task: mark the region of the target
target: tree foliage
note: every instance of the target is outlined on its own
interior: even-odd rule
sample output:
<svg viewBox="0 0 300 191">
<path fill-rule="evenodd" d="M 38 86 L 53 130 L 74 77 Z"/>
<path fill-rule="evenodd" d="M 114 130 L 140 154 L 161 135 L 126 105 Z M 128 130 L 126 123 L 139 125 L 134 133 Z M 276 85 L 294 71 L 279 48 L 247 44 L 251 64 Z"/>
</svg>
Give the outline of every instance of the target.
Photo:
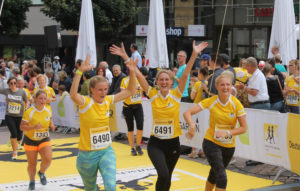
<svg viewBox="0 0 300 191">
<path fill-rule="evenodd" d="M 107 40 L 119 35 L 125 27 L 126 27 L 134 21 L 137 10 L 135 0 L 92 0 L 95 29 L 96 34 L 98 39 L 105 39 Z M 81 0 L 43 0 L 44 4 L 44 8 L 42 10 L 43 13 L 53 19 L 60 23 L 62 29 L 78 31 L 79 27 L 80 14 L 81 10 Z"/>
<path fill-rule="evenodd" d="M 2 12 L 0 20 L 1 24 L 0 25 L 0 33 L 2 36 L 17 37 L 20 33 L 21 31 L 27 27 L 28 27 L 28 23 L 26 21 L 26 12 L 29 11 L 29 7 L 31 6 L 31 0 L 5 0 L 3 6 Z M 0 1 L 1 2 L 4 0 Z"/>
</svg>

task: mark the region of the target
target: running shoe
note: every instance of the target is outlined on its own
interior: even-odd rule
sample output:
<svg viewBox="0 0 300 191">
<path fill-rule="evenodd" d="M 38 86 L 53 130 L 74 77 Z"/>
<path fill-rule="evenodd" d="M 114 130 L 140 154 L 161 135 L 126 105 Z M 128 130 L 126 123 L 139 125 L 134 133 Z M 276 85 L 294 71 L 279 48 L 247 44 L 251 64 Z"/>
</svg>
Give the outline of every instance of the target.
<svg viewBox="0 0 300 191">
<path fill-rule="evenodd" d="M 13 153 L 12 160 L 17 160 L 17 153 Z"/>
<path fill-rule="evenodd" d="M 143 155 L 143 152 L 140 146 L 136 146 L 136 150 L 138 154 L 139 155 Z"/>
<path fill-rule="evenodd" d="M 18 150 L 23 150 L 23 146 L 20 144 L 18 144 Z"/>
<path fill-rule="evenodd" d="M 35 181 L 30 181 L 29 185 L 28 190 L 35 190 Z"/>
<path fill-rule="evenodd" d="M 47 184 L 47 180 L 45 174 L 40 173 L 40 172 L 39 170 L 38 174 L 40 178 L 40 181 L 42 185 L 46 185 Z"/>
<path fill-rule="evenodd" d="M 137 156 L 137 153 L 135 149 L 133 147 L 131 150 L 131 155 L 133 156 Z"/>
</svg>

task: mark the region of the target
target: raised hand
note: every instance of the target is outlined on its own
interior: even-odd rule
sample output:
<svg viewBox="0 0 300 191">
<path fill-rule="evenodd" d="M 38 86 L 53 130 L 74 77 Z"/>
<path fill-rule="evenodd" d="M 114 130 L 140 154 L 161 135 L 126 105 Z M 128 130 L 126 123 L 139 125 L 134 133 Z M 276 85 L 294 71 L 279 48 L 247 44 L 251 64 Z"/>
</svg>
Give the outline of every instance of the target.
<svg viewBox="0 0 300 191">
<path fill-rule="evenodd" d="M 82 62 L 79 68 L 80 71 L 83 72 L 91 70 L 93 68 L 90 64 L 90 59 L 91 57 L 88 53 L 85 60 L 85 61 Z"/>
<path fill-rule="evenodd" d="M 198 54 L 204 50 L 208 45 L 208 44 L 209 43 L 205 42 L 204 41 L 197 45 L 195 43 L 195 39 L 193 42 L 193 52 L 197 53 Z"/>
<path fill-rule="evenodd" d="M 128 56 L 127 55 L 124 47 L 123 41 L 121 44 L 121 47 L 116 46 L 118 45 L 113 44 L 109 49 L 111 54 L 120 56 L 121 57 L 124 59 L 124 57 Z"/>
<path fill-rule="evenodd" d="M 130 61 L 126 63 L 127 68 L 131 71 L 134 71 L 137 66 L 139 60 L 134 58 L 134 56 L 131 60 L 130 58 Z"/>
</svg>

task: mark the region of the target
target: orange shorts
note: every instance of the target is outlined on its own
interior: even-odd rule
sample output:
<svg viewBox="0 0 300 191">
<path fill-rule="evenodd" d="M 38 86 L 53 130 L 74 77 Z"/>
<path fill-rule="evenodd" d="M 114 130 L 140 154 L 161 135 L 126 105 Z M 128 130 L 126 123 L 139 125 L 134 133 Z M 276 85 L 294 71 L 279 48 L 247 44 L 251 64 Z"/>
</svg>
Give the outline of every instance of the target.
<svg viewBox="0 0 300 191">
<path fill-rule="evenodd" d="M 24 147 L 25 151 L 39 151 L 43 148 L 47 146 L 51 146 L 51 143 L 49 138 L 44 139 L 40 141 L 34 141 L 29 139 L 28 137 L 24 136 Z"/>
</svg>

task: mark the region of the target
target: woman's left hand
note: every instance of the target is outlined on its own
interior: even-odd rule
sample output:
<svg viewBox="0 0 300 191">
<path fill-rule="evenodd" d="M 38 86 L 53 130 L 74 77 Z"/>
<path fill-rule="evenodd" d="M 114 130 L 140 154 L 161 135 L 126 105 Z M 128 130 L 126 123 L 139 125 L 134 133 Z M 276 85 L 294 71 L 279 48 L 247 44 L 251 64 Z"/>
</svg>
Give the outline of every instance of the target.
<svg viewBox="0 0 300 191">
<path fill-rule="evenodd" d="M 188 139 L 192 139 L 194 137 L 196 130 L 196 128 L 194 127 L 190 127 L 188 133 L 187 131 L 186 136 Z"/>
<path fill-rule="evenodd" d="M 49 126 L 52 131 L 53 132 L 54 132 L 56 128 L 55 125 L 52 124 Z"/>
<path fill-rule="evenodd" d="M 209 45 L 207 44 L 209 43 L 205 42 L 204 41 L 197 45 L 195 43 L 195 39 L 193 42 L 193 53 L 194 51 L 197 55 Z"/>
</svg>

